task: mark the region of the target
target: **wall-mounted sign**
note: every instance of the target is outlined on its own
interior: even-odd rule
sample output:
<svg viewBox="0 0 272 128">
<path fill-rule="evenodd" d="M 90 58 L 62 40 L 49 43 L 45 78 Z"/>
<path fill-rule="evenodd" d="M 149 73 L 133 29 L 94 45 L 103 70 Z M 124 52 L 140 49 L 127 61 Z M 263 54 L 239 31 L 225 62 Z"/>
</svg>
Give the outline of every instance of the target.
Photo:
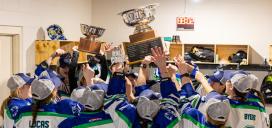
<svg viewBox="0 0 272 128">
<path fill-rule="evenodd" d="M 191 17 L 177 17 L 176 20 L 177 27 L 177 31 L 190 30 L 194 30 L 194 19 Z"/>
</svg>

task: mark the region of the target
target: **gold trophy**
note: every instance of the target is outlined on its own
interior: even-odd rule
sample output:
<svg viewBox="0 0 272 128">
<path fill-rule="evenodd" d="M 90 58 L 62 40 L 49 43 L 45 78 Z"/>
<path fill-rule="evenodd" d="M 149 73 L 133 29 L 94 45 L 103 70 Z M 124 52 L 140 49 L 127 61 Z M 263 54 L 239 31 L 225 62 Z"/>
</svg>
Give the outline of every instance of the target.
<svg viewBox="0 0 272 128">
<path fill-rule="evenodd" d="M 86 52 L 96 54 L 100 52 L 100 50 L 102 42 L 96 41 L 96 38 L 98 38 L 102 36 L 105 30 L 106 29 L 94 26 L 90 26 L 85 24 L 81 24 L 81 30 L 82 34 L 86 36 L 85 38 L 80 38 L 80 42 L 78 50 L 84 52 Z"/>
</svg>

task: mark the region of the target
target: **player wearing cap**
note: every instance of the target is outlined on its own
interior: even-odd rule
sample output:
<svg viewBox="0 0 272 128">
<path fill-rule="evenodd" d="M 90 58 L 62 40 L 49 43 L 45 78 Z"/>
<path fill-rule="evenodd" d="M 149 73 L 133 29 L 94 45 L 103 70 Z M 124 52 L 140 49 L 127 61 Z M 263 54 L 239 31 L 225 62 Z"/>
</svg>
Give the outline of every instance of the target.
<svg viewBox="0 0 272 128">
<path fill-rule="evenodd" d="M 226 88 L 226 93 L 230 96 L 228 96 L 231 107 L 231 112 L 230 117 L 228 121 L 228 126 L 233 127 L 260 127 L 264 128 L 269 127 L 269 120 L 264 107 L 257 102 L 253 101 L 248 101 L 246 96 L 252 88 L 254 85 L 253 77 L 251 76 L 254 74 L 245 74 L 239 73 L 234 75 L 233 75 L 229 81 L 227 81 Z"/>
<path fill-rule="evenodd" d="M 210 93 L 207 95 L 211 95 L 210 98 L 207 98 L 207 102 L 205 104 L 205 113 L 203 113 L 196 109 L 191 106 L 191 104 L 184 104 L 181 110 L 182 114 L 182 123 L 184 128 L 206 128 L 204 127 L 211 128 L 221 128 L 225 127 L 227 121 L 229 117 L 230 109 L 230 105 L 229 107 L 228 101 L 225 97 L 220 95 L 215 92 L 212 92 L 215 94 Z"/>
<path fill-rule="evenodd" d="M 63 83 L 58 89 L 58 90 L 62 91 L 62 95 L 70 96 L 71 91 L 75 88 L 77 87 L 77 80 L 75 77 L 75 72 L 77 65 L 77 61 L 79 56 L 79 52 L 77 50 L 77 46 L 74 46 L 73 49 L 73 54 L 68 53 L 61 49 L 57 49 L 48 59 L 40 63 L 35 70 L 35 75 L 39 77 L 43 72 L 50 69 L 51 62 L 57 57 L 59 57 L 57 69 L 57 73 L 58 75 L 61 79 Z"/>
<path fill-rule="evenodd" d="M 265 102 L 263 96 L 260 91 L 257 90 L 258 85 L 259 83 L 259 79 L 254 75 L 244 71 L 240 70 L 238 71 L 234 71 L 236 72 L 231 73 L 231 75 L 228 79 L 230 80 L 231 76 L 234 76 L 236 74 L 242 74 L 249 75 L 247 76 L 251 78 L 249 78 L 252 82 L 252 88 L 251 86 L 249 90 L 248 91 L 248 92 L 245 97 L 246 97 L 247 101 L 249 101 L 258 102 L 261 106 L 265 106 Z"/>
<path fill-rule="evenodd" d="M 226 71 L 218 70 L 213 74 L 214 75 L 208 76 L 208 81 L 211 87 L 218 93 L 223 95 L 225 92 L 227 78 L 228 77 L 226 76 L 231 74 L 231 71 L 227 70 Z M 202 96 L 204 96 L 208 93 L 205 93 L 205 91 L 202 86 L 199 86 L 199 88 L 195 90 Z"/>
<path fill-rule="evenodd" d="M 80 116 L 67 118 L 67 119 L 60 123 L 58 127 L 61 128 L 72 128 L 76 127 L 80 128 L 84 127 L 103 128 L 107 128 L 111 127 L 111 128 L 115 127 L 111 118 L 109 114 L 105 113 L 106 112 L 102 110 L 103 106 L 104 94 L 106 93 L 102 90 L 91 90 L 91 89 L 87 87 L 88 88 L 83 88 L 78 90 L 75 92 L 73 93 L 77 93 L 78 97 L 76 98 L 74 98 L 85 106 L 85 108 L 84 112 L 82 112 L 81 111 Z"/>
<path fill-rule="evenodd" d="M 197 109 L 192 106 L 193 102 L 191 104 L 190 102 L 183 104 L 180 108 L 182 119 L 181 123 L 183 127 L 198 128 L 206 127 L 213 128 L 218 128 L 223 127 L 226 123 L 229 115 L 230 109 L 228 102 L 227 104 L 228 100 L 223 96 L 222 96 L 215 91 L 213 89 L 209 84 L 202 73 L 200 72 L 196 72 L 195 74 L 195 78 L 199 81 L 205 90 L 208 96 L 204 98 L 207 102 L 203 105 L 203 112 Z M 177 65 L 179 70 L 182 75 L 181 81 L 183 86 L 182 87 L 180 94 L 188 98 L 197 94 L 194 90 L 191 85 L 191 79 L 189 74 L 188 73 L 189 71 L 194 72 L 194 67 L 188 64 L 183 60 L 181 56 L 179 56 L 174 59 L 176 64 Z"/>
<path fill-rule="evenodd" d="M 34 80 L 31 85 L 32 87 L 31 94 L 32 92 L 33 104 L 30 106 L 28 106 L 21 108 L 15 116 L 15 123 L 17 128 L 34 127 L 53 128 L 58 126 L 60 122 L 67 118 L 68 117 L 72 116 L 77 115 L 83 110 L 83 106 L 77 102 L 67 99 L 56 102 L 55 97 L 56 99 L 57 93 L 57 86 L 53 83 L 55 82 L 45 77 L 43 77 L 38 80 Z"/>
<path fill-rule="evenodd" d="M 164 53 L 163 53 L 161 48 L 157 47 L 151 49 L 152 53 L 152 60 L 158 67 L 161 73 L 160 74 L 161 77 L 160 82 L 161 80 L 160 87 L 160 91 L 162 99 L 147 97 L 147 95 L 144 97 L 140 97 L 137 104 L 137 111 L 139 115 L 142 119 L 147 120 L 151 122 L 150 124 L 152 128 L 158 128 L 173 127 L 177 128 L 181 127 L 180 123 L 180 113 L 178 112 L 179 102 L 179 95 L 177 89 L 178 88 L 174 82 L 172 82 L 171 76 L 176 74 L 172 70 L 171 72 L 172 68 L 167 68 L 166 63 L 166 58 Z"/>
<path fill-rule="evenodd" d="M 135 127 L 139 127 L 139 123 L 137 115 L 136 107 L 128 102 L 132 102 L 135 98 L 132 92 L 132 85 L 129 79 L 125 77 L 124 72 L 124 67 L 121 63 L 117 63 L 117 64 L 112 65 L 111 70 L 113 74 L 113 75 L 109 82 L 107 96 L 105 97 L 104 108 L 107 113 L 109 113 L 112 119 L 115 126 L 115 127 L 120 128 Z"/>
<path fill-rule="evenodd" d="M 31 95 L 31 82 L 35 79 L 30 77 L 22 73 L 19 73 L 10 77 L 7 83 L 7 85 L 10 90 L 10 96 L 3 101 L 1 108 L 1 116 L 3 117 L 4 121 L 4 128 L 13 128 L 14 126 L 14 118 L 19 109 L 25 106 L 30 106 L 32 102 Z"/>
</svg>

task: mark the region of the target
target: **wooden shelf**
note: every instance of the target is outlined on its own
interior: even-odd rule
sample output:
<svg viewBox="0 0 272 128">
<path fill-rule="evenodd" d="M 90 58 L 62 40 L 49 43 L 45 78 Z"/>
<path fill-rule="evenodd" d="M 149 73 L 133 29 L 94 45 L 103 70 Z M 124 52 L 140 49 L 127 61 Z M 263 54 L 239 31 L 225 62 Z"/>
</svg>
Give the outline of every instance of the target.
<svg viewBox="0 0 272 128">
<path fill-rule="evenodd" d="M 73 50 L 71 49 L 75 46 L 78 46 L 79 44 L 79 42 L 77 41 L 68 41 L 50 40 L 36 40 L 35 43 L 35 64 L 37 65 L 41 63 L 43 61 L 49 58 L 56 50 L 60 48 L 68 52 L 72 53 Z M 87 61 L 87 57 L 88 53 L 80 52 L 79 55 L 79 62 L 85 62 Z M 53 60 L 51 65 L 57 65 L 59 57 L 58 57 Z"/>
<path fill-rule="evenodd" d="M 247 59 L 245 63 L 241 63 L 241 65 L 248 65 L 249 63 L 248 58 L 249 60 L 249 45 L 245 45 L 229 44 L 195 44 L 189 43 L 191 44 L 184 43 L 186 44 L 178 44 L 179 46 L 179 48 L 177 48 L 176 44 L 169 44 L 175 47 L 170 47 L 169 52 L 170 50 L 170 60 L 171 62 L 176 55 L 181 53 L 182 56 L 184 56 L 186 52 L 188 52 L 187 53 L 191 51 L 192 47 L 196 46 L 210 49 L 214 51 L 214 60 L 215 61 L 211 62 L 194 61 L 194 63 L 199 64 L 221 64 L 234 65 L 238 65 L 238 63 L 233 63 L 228 60 L 229 57 L 241 50 L 247 53 Z M 271 57 L 269 60 L 271 63 L 272 65 L 272 45 L 270 45 L 270 51 Z M 183 48 L 180 48 L 181 47 Z"/>
<path fill-rule="evenodd" d="M 191 51 L 193 47 L 198 46 L 196 47 L 201 47 L 210 49 L 214 51 L 215 51 L 215 45 L 213 44 L 184 44 L 184 50 L 182 51 L 184 51 L 183 55 L 185 55 L 186 51 L 187 53 Z M 214 64 L 215 62 L 215 53 L 213 56 L 213 61 L 192 61 L 195 63 L 199 63 Z"/>
<path fill-rule="evenodd" d="M 239 51 L 245 51 L 243 52 L 247 53 L 247 58 L 245 63 L 241 63 L 244 65 L 247 65 L 249 61 L 248 62 L 249 54 L 249 45 L 237 45 L 223 44 L 220 44 L 216 45 L 216 63 L 221 64 L 236 64 L 236 65 L 239 63 L 233 63 L 228 60 L 230 56 L 231 56 Z"/>
<path fill-rule="evenodd" d="M 170 44 L 170 50 L 169 48 L 170 56 L 169 54 L 170 60 L 173 60 L 174 58 L 175 57 L 179 55 L 179 54 L 182 55 L 183 55 L 183 44 L 176 44 L 172 43 L 174 44 Z"/>
</svg>

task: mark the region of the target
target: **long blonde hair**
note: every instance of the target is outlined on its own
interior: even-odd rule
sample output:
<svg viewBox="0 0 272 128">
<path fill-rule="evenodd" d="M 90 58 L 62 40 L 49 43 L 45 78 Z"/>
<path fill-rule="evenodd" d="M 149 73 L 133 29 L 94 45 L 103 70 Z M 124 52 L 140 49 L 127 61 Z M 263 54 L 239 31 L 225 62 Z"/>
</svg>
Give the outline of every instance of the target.
<svg viewBox="0 0 272 128">
<path fill-rule="evenodd" d="M 3 118 L 4 118 L 4 113 L 5 109 L 9 103 L 12 98 L 18 98 L 19 96 L 19 88 L 18 88 L 15 90 L 10 92 L 10 96 L 5 99 L 2 103 L 0 113 Z"/>
</svg>

